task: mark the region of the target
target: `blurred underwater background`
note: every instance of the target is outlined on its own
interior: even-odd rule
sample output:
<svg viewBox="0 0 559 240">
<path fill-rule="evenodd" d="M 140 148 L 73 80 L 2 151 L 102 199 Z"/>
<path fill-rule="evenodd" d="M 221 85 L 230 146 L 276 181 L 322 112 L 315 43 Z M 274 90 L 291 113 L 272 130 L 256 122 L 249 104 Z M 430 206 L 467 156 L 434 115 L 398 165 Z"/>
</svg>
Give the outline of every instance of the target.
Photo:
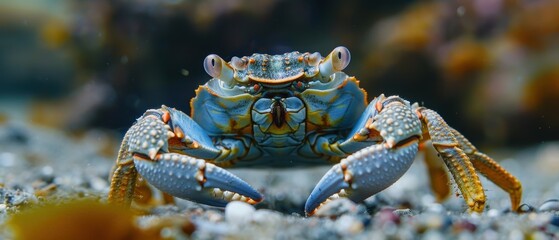
<svg viewBox="0 0 559 240">
<path fill-rule="evenodd" d="M 146 109 L 159 107 L 162 103 L 190 113 L 189 99 L 194 96 L 194 89 L 211 78 L 203 71 L 202 62 L 207 54 L 215 53 L 227 60 L 234 56 L 246 56 L 255 53 L 279 54 L 288 51 L 319 52 L 325 55 L 338 45 L 346 46 L 352 52 L 352 60 L 346 72 L 357 77 L 371 98 L 382 93 L 400 96 L 438 111 L 446 121 L 482 147 L 526 146 L 559 139 L 559 113 L 555 105 L 559 100 L 559 19 L 556 15 L 559 5 L 556 1 L 488 0 L 458 1 L 314 1 L 246 0 L 216 1 L 158 0 L 108 1 L 40 0 L 34 1 L 3 1 L 0 5 L 0 111 L 4 123 L 12 117 L 9 111 L 24 112 L 24 120 L 31 123 L 76 132 L 98 129 L 116 131 L 121 135 Z"/>
</svg>

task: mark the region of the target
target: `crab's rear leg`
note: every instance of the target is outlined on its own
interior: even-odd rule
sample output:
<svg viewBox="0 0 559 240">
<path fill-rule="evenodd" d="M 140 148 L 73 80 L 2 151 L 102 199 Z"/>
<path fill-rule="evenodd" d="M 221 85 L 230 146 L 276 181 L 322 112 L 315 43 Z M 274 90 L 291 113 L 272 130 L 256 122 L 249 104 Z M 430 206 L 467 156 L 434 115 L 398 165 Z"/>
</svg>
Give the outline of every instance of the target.
<svg viewBox="0 0 559 240">
<path fill-rule="evenodd" d="M 509 193 L 511 201 L 511 209 L 516 212 L 520 204 L 522 193 L 522 186 L 520 181 L 502 167 L 490 157 L 483 153 L 478 151 L 475 146 L 460 133 L 456 130 L 451 128 L 451 131 L 462 148 L 469 158 L 472 163 L 474 168 L 502 189 Z"/>
<path fill-rule="evenodd" d="M 451 129 L 442 118 L 439 114 L 432 110 L 421 107 L 414 107 L 416 112 L 423 123 L 424 138 L 430 138 L 433 145 L 446 165 L 471 211 L 482 212 L 485 206 L 486 197 L 482 185 L 473 165 L 465 152 L 461 149 L 460 144 L 453 134 Z"/>
<path fill-rule="evenodd" d="M 422 141 L 420 144 L 420 149 L 424 154 L 424 158 L 426 165 L 428 173 L 429 179 L 430 184 L 437 201 L 442 202 L 450 196 L 451 192 L 451 184 L 447 169 L 443 162 L 438 158 L 438 154 L 436 150 L 432 145 L 431 141 Z"/>
<path fill-rule="evenodd" d="M 200 126 L 185 114 L 174 109 L 163 106 L 160 110 L 148 110 L 127 133 L 123 141 L 111 183 L 109 201 L 129 205 L 133 196 L 134 186 L 138 173 L 151 184 L 161 190 L 174 196 L 191 200 L 208 205 L 221 206 L 232 200 L 243 200 L 250 203 L 255 203 L 262 200 L 262 195 L 245 182 L 224 169 L 207 162 L 207 160 L 226 159 L 233 157 L 233 152 L 215 147 L 213 143 Z"/>
</svg>

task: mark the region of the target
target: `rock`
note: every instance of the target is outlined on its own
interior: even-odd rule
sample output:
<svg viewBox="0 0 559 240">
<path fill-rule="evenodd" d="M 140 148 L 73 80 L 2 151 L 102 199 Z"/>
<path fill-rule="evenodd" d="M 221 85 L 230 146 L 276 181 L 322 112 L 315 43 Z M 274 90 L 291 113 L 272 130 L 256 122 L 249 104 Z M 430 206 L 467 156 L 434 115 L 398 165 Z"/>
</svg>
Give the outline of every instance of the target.
<svg viewBox="0 0 559 240">
<path fill-rule="evenodd" d="M 475 232 L 477 228 L 477 225 L 469 221 L 464 219 L 456 222 L 453 225 L 453 230 L 456 232 L 460 232 L 464 231 Z"/>
<path fill-rule="evenodd" d="M 227 205 L 225 209 L 225 218 L 227 222 L 232 223 L 243 224 L 248 222 L 252 219 L 252 215 L 256 212 L 255 208 L 251 205 L 247 203 L 239 201 L 234 201 L 227 204 Z"/>
<path fill-rule="evenodd" d="M 525 213 L 534 212 L 535 210 L 536 209 L 532 206 L 525 203 L 519 206 L 518 211 L 520 213 Z"/>
<path fill-rule="evenodd" d="M 384 226 L 388 224 L 393 224 L 397 225 L 400 224 L 400 216 L 396 214 L 394 209 L 390 208 L 383 208 L 376 214 L 375 219 L 381 226 Z"/>
<path fill-rule="evenodd" d="M 342 216 L 338 218 L 335 222 L 335 228 L 338 233 L 339 234 L 343 236 L 352 235 L 358 234 L 359 233 L 363 231 L 364 227 L 363 222 L 354 216 L 350 215 L 342 215 Z"/>
<path fill-rule="evenodd" d="M 441 229 L 446 226 L 446 223 L 445 218 L 443 215 L 436 213 L 423 213 L 425 214 L 418 215 L 417 220 L 418 229 L 427 230 L 437 229 Z"/>
<path fill-rule="evenodd" d="M 425 211 L 429 212 L 438 213 L 444 213 L 446 210 L 444 206 L 442 204 L 438 203 L 432 203 L 428 205 L 427 206 L 425 210 Z"/>
<path fill-rule="evenodd" d="M 559 211 L 559 199 L 552 199 L 545 201 L 538 209 L 538 211 L 543 212 Z"/>
<path fill-rule="evenodd" d="M 40 168 L 40 170 L 39 175 L 41 180 L 48 184 L 52 183 L 54 180 L 54 172 L 53 168 L 49 165 L 46 165 Z"/>
<path fill-rule="evenodd" d="M 346 198 L 337 198 L 339 199 L 332 200 L 328 202 L 322 206 L 318 208 L 315 214 L 315 216 L 322 217 L 326 217 L 335 218 L 340 216 L 344 214 L 355 214 L 357 210 L 357 205 L 352 201 Z"/>
<path fill-rule="evenodd" d="M 392 212 L 398 216 L 402 217 L 403 216 L 413 216 L 414 214 L 411 209 L 408 208 L 404 209 L 397 209 Z"/>
<path fill-rule="evenodd" d="M 18 190 L 9 190 L 1 189 L 0 194 L 0 200 L 4 202 L 8 208 L 14 206 L 24 205 L 30 203 L 36 203 L 37 199 L 34 194 Z"/>
<path fill-rule="evenodd" d="M 500 216 L 501 214 L 499 210 L 495 209 L 491 209 L 487 212 L 487 216 L 495 218 Z"/>
</svg>

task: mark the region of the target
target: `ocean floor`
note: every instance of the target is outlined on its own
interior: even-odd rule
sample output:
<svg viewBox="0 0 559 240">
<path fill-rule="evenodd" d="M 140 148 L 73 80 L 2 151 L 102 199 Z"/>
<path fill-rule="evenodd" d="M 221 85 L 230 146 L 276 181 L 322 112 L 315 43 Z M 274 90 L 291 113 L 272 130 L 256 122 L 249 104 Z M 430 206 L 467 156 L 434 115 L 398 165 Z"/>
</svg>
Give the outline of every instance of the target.
<svg viewBox="0 0 559 240">
<path fill-rule="evenodd" d="M 522 214 L 511 213 L 509 197 L 506 193 L 482 177 L 482 181 L 488 199 L 486 209 L 482 214 L 469 214 L 463 200 L 457 193 L 442 203 L 436 203 L 428 185 L 426 170 L 422 160 L 422 156 L 418 156 L 411 169 L 393 186 L 359 204 L 346 200 L 335 200 L 323 207 L 316 217 L 305 217 L 302 209 L 305 201 L 313 187 L 328 168 L 231 170 L 236 174 L 264 193 L 266 199 L 263 203 L 253 206 L 237 202 L 229 204 L 225 209 L 209 207 L 178 199 L 175 204 L 161 205 L 156 191 L 144 202 L 134 204 L 131 211 L 122 210 L 131 217 L 121 221 L 131 221 L 121 235 L 108 232 L 107 238 L 122 239 L 116 236 L 141 239 L 301 239 L 337 239 L 341 238 L 360 239 L 527 239 L 559 239 L 559 142 L 550 142 L 523 149 L 506 149 L 487 152 L 522 181 L 524 190 Z M 109 175 L 119 143 L 118 135 L 94 130 L 71 136 L 60 131 L 12 121 L 0 122 L 0 239 L 22 236 L 27 232 L 48 232 L 60 225 L 56 220 L 65 215 L 63 206 L 84 200 L 104 203 L 109 187 Z M 105 205 L 91 204 L 91 211 L 78 214 L 74 223 L 90 218 L 90 214 L 104 211 Z M 98 222 L 114 227 L 113 221 L 120 219 L 110 212 Z M 74 234 L 79 234 L 82 226 L 84 236 L 96 222 L 77 224 Z M 41 207 L 54 209 L 47 213 L 40 213 Z M 29 219 L 41 218 L 40 224 L 32 223 Z M 17 217 L 26 213 L 27 217 Z"/>
</svg>

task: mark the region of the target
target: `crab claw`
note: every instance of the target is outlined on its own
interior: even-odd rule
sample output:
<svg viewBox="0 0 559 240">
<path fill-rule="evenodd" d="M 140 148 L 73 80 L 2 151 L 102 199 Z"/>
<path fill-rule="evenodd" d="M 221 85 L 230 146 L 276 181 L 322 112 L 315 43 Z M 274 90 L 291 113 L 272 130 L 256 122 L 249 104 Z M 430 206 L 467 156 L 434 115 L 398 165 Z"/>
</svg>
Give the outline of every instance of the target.
<svg viewBox="0 0 559 240">
<path fill-rule="evenodd" d="M 172 132 L 170 131 L 170 127 L 163 122 L 156 116 L 149 115 L 142 118 L 142 120 L 138 122 L 138 124 L 133 126 L 130 130 L 129 151 L 131 152 L 138 153 L 149 156 L 152 159 L 154 159 L 157 153 L 161 150 L 167 152 L 168 150 L 168 144 L 167 140 Z"/>
<path fill-rule="evenodd" d="M 177 197 L 194 201 L 200 203 L 214 206 L 223 207 L 230 201 L 243 201 L 251 204 L 255 204 L 263 200 L 263 196 L 247 183 L 231 173 L 206 161 L 188 156 L 175 153 L 165 153 L 156 155 L 155 161 L 151 160 L 139 154 L 134 155 L 134 163 L 139 173 L 151 184 L 163 191 Z"/>
<path fill-rule="evenodd" d="M 341 160 L 341 162 L 333 166 L 323 177 L 315 187 L 311 193 L 305 205 L 305 211 L 308 216 L 313 215 L 316 210 L 324 203 L 331 199 L 342 197 L 346 197 L 356 202 L 360 202 L 391 185 L 405 173 L 409 169 L 418 150 L 418 141 L 416 137 L 393 148 L 391 148 L 386 144 L 373 145 L 363 149 Z"/>
</svg>

